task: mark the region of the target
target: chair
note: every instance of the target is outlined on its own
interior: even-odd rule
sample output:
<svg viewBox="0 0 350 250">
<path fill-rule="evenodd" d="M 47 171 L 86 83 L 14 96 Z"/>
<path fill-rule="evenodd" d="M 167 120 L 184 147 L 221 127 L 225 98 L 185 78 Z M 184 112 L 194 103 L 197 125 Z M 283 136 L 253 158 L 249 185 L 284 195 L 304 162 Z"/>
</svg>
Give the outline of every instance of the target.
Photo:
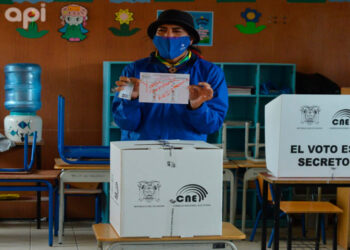
<svg viewBox="0 0 350 250">
<path fill-rule="evenodd" d="M 315 201 L 288 201 L 286 202 L 280 202 L 280 209 L 283 213 L 287 214 L 288 222 L 288 226 L 287 249 L 292 250 L 292 218 L 291 214 L 302 214 L 306 213 L 313 214 L 334 214 L 334 220 L 333 227 L 334 225 L 333 240 L 333 249 L 337 249 L 337 214 L 343 211 L 338 207 L 329 202 Z M 323 216 L 319 217 L 318 225 L 316 231 L 316 240 L 315 245 L 316 245 L 315 249 L 319 249 L 320 229 L 319 231 L 320 224 L 323 231 L 324 231 L 324 227 L 322 227 L 323 223 L 322 224 Z"/>
<path fill-rule="evenodd" d="M 35 159 L 36 145 L 37 136 L 37 132 L 35 131 L 33 135 L 33 138 L 31 156 L 30 162 L 28 165 L 28 134 L 25 135 L 24 140 L 24 146 L 23 144 L 24 150 L 24 163 L 23 168 L 0 168 L 0 172 L 28 172 L 32 170 L 32 167 Z"/>
<path fill-rule="evenodd" d="M 61 159 L 70 164 L 109 164 L 110 150 L 109 146 L 64 146 L 64 120 L 65 104 L 65 100 L 63 96 L 58 96 L 58 149 Z"/>
<path fill-rule="evenodd" d="M 252 143 L 249 142 L 250 135 L 249 133 L 249 129 L 251 122 L 245 122 L 245 143 L 244 147 L 245 151 L 245 158 L 248 160 L 258 162 L 265 162 L 265 158 L 259 158 L 260 150 L 260 149 L 265 148 L 265 144 L 264 143 L 260 143 L 260 123 L 256 123 L 255 126 L 255 133 L 254 142 Z M 252 147 L 254 155 L 252 156 L 250 155 L 249 148 Z"/>
<path fill-rule="evenodd" d="M 227 216 L 227 190 L 225 184 L 225 183 L 229 183 L 230 187 L 230 194 L 229 217 L 229 222 L 232 224 L 234 224 L 236 209 L 235 189 L 235 180 L 234 175 L 230 169 L 224 169 L 223 172 L 223 180 L 224 184 L 223 195 L 223 217 L 226 218 Z"/>
<path fill-rule="evenodd" d="M 258 226 L 262 212 L 262 202 L 263 204 L 261 185 L 262 187 L 262 181 L 261 177 L 258 176 L 256 180 L 255 179 L 257 197 L 261 208 L 258 212 L 254 226 L 250 237 L 250 241 L 253 241 L 255 236 L 256 230 Z M 273 190 L 272 184 L 270 182 L 269 185 L 268 200 L 269 202 L 267 208 L 269 210 L 273 210 L 274 206 L 275 196 Z M 324 219 L 322 216 L 319 223 L 321 226 L 323 243 L 326 244 L 325 229 L 324 223 Z M 306 210 L 302 215 L 302 233 L 303 237 L 306 237 L 305 223 L 304 222 L 305 220 L 304 213 L 313 213 L 311 212 Z M 291 219 L 288 215 L 290 211 L 285 212 L 285 210 L 280 209 L 281 211 L 279 216 L 281 217 L 285 215 L 287 215 L 288 219 L 288 223 L 289 221 L 291 224 Z M 280 208 L 284 207 L 288 207 L 288 204 L 292 203 L 297 201 L 281 201 L 280 204 Z M 274 235 L 274 230 L 273 228 L 268 242 L 268 248 L 270 248 L 272 244 Z M 312 203 L 315 201 L 308 201 L 308 203 Z"/>
<path fill-rule="evenodd" d="M 64 200 L 65 198 L 64 207 L 64 211 L 66 211 L 67 200 L 67 196 L 91 196 L 91 195 L 95 196 L 95 222 L 96 224 L 101 222 L 101 197 L 103 193 L 102 189 L 100 188 L 85 188 L 81 185 L 87 184 L 85 183 L 79 183 L 79 185 L 78 186 L 74 186 L 68 185 L 64 188 Z M 59 201 L 59 195 L 57 191 L 55 195 L 56 202 L 55 205 L 56 205 L 55 210 L 55 235 L 56 237 L 58 233 L 59 217 L 59 208 L 60 210 Z M 67 212 L 62 213 L 65 215 L 66 213 Z M 63 221 L 65 220 L 63 217 Z"/>
</svg>

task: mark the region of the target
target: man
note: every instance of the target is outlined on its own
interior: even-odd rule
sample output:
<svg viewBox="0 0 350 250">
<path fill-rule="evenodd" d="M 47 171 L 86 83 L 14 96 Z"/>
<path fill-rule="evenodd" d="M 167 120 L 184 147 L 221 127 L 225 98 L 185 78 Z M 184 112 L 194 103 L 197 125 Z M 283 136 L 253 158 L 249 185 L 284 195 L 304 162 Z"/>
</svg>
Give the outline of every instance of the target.
<svg viewBox="0 0 350 250">
<path fill-rule="evenodd" d="M 224 120 L 228 107 L 228 97 L 226 84 L 222 70 L 215 65 L 201 58 L 193 45 L 199 42 L 200 38 L 198 33 L 194 28 L 192 16 L 186 12 L 178 10 L 170 9 L 162 12 L 156 21 L 150 24 L 147 33 L 152 40 L 157 50 L 148 57 L 137 61 L 127 66 L 123 71 L 116 88 L 117 93 L 126 87 L 129 83 L 134 85 L 130 100 L 122 99 L 115 95 L 112 108 L 114 120 L 121 129 L 121 140 L 155 140 L 164 139 L 201 140 L 206 141 L 207 135 L 215 132 L 220 128 Z M 188 105 L 177 104 L 141 103 L 137 100 L 139 96 L 140 72 L 171 73 L 190 74 L 189 99 Z"/>
</svg>

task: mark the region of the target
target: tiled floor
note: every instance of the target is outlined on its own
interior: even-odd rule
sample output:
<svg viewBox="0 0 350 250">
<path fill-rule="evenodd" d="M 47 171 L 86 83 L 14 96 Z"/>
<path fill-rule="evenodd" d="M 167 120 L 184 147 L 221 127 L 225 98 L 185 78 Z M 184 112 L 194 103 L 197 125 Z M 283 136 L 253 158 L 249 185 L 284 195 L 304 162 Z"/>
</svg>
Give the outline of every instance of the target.
<svg viewBox="0 0 350 250">
<path fill-rule="evenodd" d="M 48 245 L 48 239 L 47 222 L 42 222 L 42 229 L 36 229 L 36 223 L 33 221 L 0 221 L 0 250 L 51 250 L 88 250 L 97 249 L 96 241 L 94 237 L 91 225 L 92 225 L 93 221 L 81 221 L 65 222 L 65 234 L 63 240 L 63 244 L 57 244 L 57 237 L 54 237 L 54 243 L 52 249 Z M 235 241 L 234 243 L 239 250 L 251 250 L 260 249 L 260 236 L 257 232 L 254 243 L 247 240 L 239 241 Z M 314 242 L 309 242 L 293 241 L 293 249 L 298 249 L 305 250 L 314 249 Z M 327 246 L 320 244 L 320 249 L 325 250 L 332 249 L 331 244 L 332 242 L 330 237 L 328 237 Z M 280 244 L 280 249 L 286 249 L 286 242 L 282 240 Z M 251 231 L 247 231 L 247 236 L 249 237 Z M 344 250 L 342 247 L 338 247 L 339 250 Z M 331 229 L 326 233 L 332 233 Z M 280 232 L 283 234 L 284 229 Z"/>
</svg>

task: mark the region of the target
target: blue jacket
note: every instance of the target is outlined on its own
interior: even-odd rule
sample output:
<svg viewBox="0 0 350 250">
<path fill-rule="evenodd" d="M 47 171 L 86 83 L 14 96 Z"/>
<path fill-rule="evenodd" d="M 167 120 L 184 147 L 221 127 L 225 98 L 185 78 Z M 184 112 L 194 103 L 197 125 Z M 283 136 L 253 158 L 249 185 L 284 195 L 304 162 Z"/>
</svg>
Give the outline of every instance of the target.
<svg viewBox="0 0 350 250">
<path fill-rule="evenodd" d="M 223 71 L 217 66 L 192 54 L 191 60 L 179 66 L 177 73 L 190 74 L 190 85 L 196 85 L 200 82 L 205 82 L 209 83 L 214 91 L 213 99 L 205 102 L 196 110 L 191 110 L 188 105 L 176 104 L 140 103 L 138 99 L 132 100 L 127 100 L 119 98 L 117 92 L 114 98 L 112 106 L 113 117 L 115 122 L 121 129 L 121 140 L 157 140 L 161 139 L 168 140 L 172 139 L 193 140 L 199 140 L 206 141 L 207 135 L 215 132 L 221 127 L 228 109 L 228 93 Z M 167 67 L 152 55 L 150 57 L 139 60 L 126 66 L 122 72 L 122 76 L 140 78 L 140 72 L 146 72 L 169 73 Z"/>
</svg>

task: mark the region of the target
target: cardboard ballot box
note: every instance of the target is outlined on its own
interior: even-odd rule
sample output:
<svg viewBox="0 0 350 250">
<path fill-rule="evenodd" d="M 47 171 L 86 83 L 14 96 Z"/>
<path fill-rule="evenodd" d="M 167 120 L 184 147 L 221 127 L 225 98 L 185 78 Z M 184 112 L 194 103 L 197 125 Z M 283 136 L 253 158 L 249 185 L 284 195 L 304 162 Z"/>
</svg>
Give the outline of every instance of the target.
<svg viewBox="0 0 350 250">
<path fill-rule="evenodd" d="M 223 159 L 222 150 L 215 146 L 201 141 L 191 141 L 171 140 L 169 141 L 135 141 L 111 142 L 110 207 L 110 222 L 121 237 L 129 237 L 148 236 L 152 237 L 175 236 L 190 237 L 200 235 L 222 235 L 222 163 Z"/>
<path fill-rule="evenodd" d="M 267 168 L 271 171 L 274 176 L 281 177 L 350 177 L 350 96 L 344 95 L 281 95 L 273 100 L 265 106 L 265 139 Z"/>
</svg>

